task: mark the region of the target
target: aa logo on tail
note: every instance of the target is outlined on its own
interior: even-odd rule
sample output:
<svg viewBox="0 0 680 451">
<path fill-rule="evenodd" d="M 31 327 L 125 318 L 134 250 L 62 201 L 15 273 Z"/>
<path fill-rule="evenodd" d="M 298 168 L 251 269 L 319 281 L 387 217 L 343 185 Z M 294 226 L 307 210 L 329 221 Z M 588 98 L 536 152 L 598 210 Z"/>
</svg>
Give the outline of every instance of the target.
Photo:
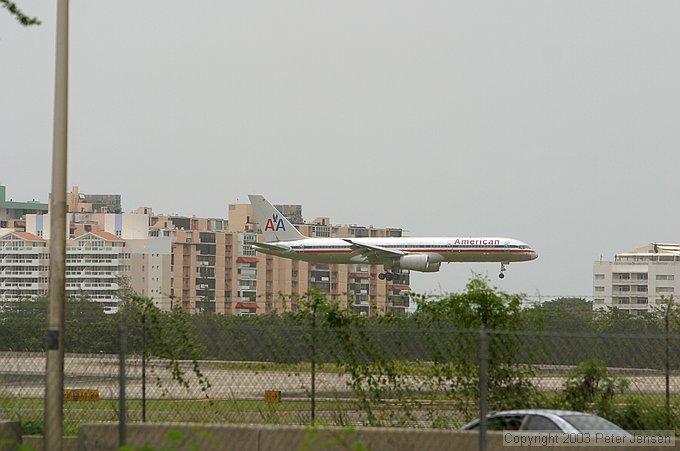
<svg viewBox="0 0 680 451">
<path fill-rule="evenodd" d="M 279 218 L 278 214 L 274 213 L 271 218 L 267 220 L 264 230 L 267 231 L 277 231 L 281 230 L 286 231 L 285 226 L 282 218 Z"/>
</svg>

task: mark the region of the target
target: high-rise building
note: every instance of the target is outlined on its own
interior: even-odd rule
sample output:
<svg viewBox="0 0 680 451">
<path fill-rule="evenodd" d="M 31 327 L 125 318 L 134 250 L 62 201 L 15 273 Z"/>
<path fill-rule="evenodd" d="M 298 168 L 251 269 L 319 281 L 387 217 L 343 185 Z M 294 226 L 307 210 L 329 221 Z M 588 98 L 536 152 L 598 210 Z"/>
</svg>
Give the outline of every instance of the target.
<svg viewBox="0 0 680 451">
<path fill-rule="evenodd" d="M 10 231 L 5 234 L 0 234 L 0 302 L 8 302 L 15 301 L 25 298 L 47 295 L 49 255 L 47 245 L 47 241 L 31 233 Z"/>
<path fill-rule="evenodd" d="M 593 268 L 593 305 L 595 309 L 602 309 L 608 307 L 615 307 L 634 314 L 641 314 L 666 303 L 675 293 L 680 292 L 680 244 L 653 243 L 624 253 L 616 254 L 614 261 L 595 261 Z"/>
<path fill-rule="evenodd" d="M 391 311 L 405 312 L 409 305 L 410 275 L 407 270 L 398 271 L 393 281 L 380 280 L 377 276 L 382 270 L 377 265 L 359 264 L 354 265 L 310 263 L 256 253 L 250 244 L 261 239 L 251 204 L 229 205 L 228 219 L 153 215 L 150 208 L 139 209 L 134 213 L 103 213 L 80 211 L 68 214 L 67 267 L 67 294 L 87 297 L 112 311 L 120 304 L 122 289 L 126 287 L 141 295 L 151 298 L 160 308 L 169 309 L 179 305 L 186 311 L 246 315 L 264 314 L 298 309 L 297 298 L 312 288 L 328 294 L 329 299 L 340 301 L 360 313 L 373 316 Z M 26 215 L 25 232 L 0 232 L 0 302 L 47 294 L 50 215 Z M 314 237 L 366 237 L 401 236 L 401 230 L 358 226 L 336 226 L 327 218 L 316 218 L 312 223 L 303 223 L 301 205 L 278 206 L 294 220 L 302 233 Z"/>
<path fill-rule="evenodd" d="M 311 263 L 256 253 L 249 244 L 264 238 L 258 235 L 258 224 L 251 204 L 231 204 L 228 211 L 228 229 L 234 234 L 231 259 L 237 266 L 230 271 L 233 287 L 225 296 L 225 313 L 248 314 L 268 313 L 275 310 L 296 309 L 296 295 L 302 295 L 310 289 L 316 289 L 327 294 L 331 300 L 338 300 L 361 314 L 372 315 L 383 314 L 389 311 L 404 312 L 409 307 L 410 275 L 409 270 L 400 270 L 393 281 L 380 280 L 377 276 L 382 270 L 378 265 L 360 264 L 335 264 Z M 303 234 L 312 237 L 366 237 L 401 236 L 401 229 L 390 228 L 382 229 L 371 227 L 333 225 L 329 218 L 316 218 L 313 222 L 300 224 L 302 217 L 302 206 L 285 205 L 277 207 Z M 283 299 L 281 294 L 292 296 Z"/>
<path fill-rule="evenodd" d="M 72 192 L 67 193 L 67 200 L 68 212 L 75 213 L 122 213 L 121 194 L 88 194 L 80 193 L 77 186 L 73 186 Z"/>
<path fill-rule="evenodd" d="M 66 283 L 65 288 L 67 296 L 80 296 L 98 303 L 107 311 L 116 311 L 120 304 L 123 288 L 129 288 L 138 294 L 151 298 L 160 308 L 167 308 L 167 294 L 170 289 L 170 266 L 172 242 L 167 238 L 125 239 L 105 230 L 94 230 L 82 233 L 66 241 Z M 48 240 L 33 232 L 10 232 L 0 235 L 0 303 L 47 295 L 49 271 L 49 251 Z M 29 215 L 28 224 L 42 224 L 49 230 L 49 221 L 36 220 Z"/>
</svg>

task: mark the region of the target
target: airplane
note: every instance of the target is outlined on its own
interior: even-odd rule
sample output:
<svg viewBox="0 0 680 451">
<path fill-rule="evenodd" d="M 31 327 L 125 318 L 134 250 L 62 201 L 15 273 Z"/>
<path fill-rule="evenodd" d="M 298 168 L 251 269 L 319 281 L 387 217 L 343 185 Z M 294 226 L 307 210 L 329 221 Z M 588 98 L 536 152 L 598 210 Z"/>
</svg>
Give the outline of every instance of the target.
<svg viewBox="0 0 680 451">
<path fill-rule="evenodd" d="M 382 280 L 393 280 L 395 268 L 423 272 L 438 272 L 442 263 L 457 262 L 497 262 L 501 264 L 499 278 L 505 278 L 506 265 L 512 262 L 532 261 L 538 257 L 538 253 L 524 242 L 515 239 L 498 237 L 391 237 L 369 238 L 313 238 L 303 235 L 290 223 L 288 219 L 261 195 L 248 195 L 249 199 L 254 209 L 265 242 L 251 243 L 252 248 L 260 252 L 286 258 L 311 262 L 338 264 L 368 264 L 383 265 L 385 271 L 377 276 Z"/>
</svg>

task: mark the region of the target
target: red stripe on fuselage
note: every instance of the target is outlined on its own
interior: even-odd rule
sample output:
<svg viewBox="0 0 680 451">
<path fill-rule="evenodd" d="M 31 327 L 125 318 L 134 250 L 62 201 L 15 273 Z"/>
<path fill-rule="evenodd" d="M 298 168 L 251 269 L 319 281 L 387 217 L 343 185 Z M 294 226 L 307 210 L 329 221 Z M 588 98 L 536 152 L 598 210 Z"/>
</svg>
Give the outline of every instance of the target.
<svg viewBox="0 0 680 451">
<path fill-rule="evenodd" d="M 464 252 L 485 253 L 490 253 L 492 252 L 497 253 L 501 252 L 506 253 L 523 253 L 532 254 L 536 251 L 525 249 L 443 249 L 439 250 L 435 249 L 391 249 L 409 253 L 460 253 Z M 354 251 L 351 249 L 292 249 L 297 253 L 350 253 Z"/>
</svg>

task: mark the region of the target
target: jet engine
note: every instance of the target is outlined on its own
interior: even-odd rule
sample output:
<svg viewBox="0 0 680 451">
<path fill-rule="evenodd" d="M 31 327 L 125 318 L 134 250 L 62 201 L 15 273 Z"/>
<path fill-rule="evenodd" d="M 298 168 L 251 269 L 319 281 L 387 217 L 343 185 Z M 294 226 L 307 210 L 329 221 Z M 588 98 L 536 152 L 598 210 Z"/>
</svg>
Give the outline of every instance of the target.
<svg viewBox="0 0 680 451">
<path fill-rule="evenodd" d="M 432 259 L 429 255 L 419 254 L 414 254 L 412 255 L 406 255 L 399 258 L 398 265 L 400 268 L 405 269 L 423 272 L 435 272 L 439 270 L 441 263 L 440 261 L 432 261 Z"/>
</svg>

